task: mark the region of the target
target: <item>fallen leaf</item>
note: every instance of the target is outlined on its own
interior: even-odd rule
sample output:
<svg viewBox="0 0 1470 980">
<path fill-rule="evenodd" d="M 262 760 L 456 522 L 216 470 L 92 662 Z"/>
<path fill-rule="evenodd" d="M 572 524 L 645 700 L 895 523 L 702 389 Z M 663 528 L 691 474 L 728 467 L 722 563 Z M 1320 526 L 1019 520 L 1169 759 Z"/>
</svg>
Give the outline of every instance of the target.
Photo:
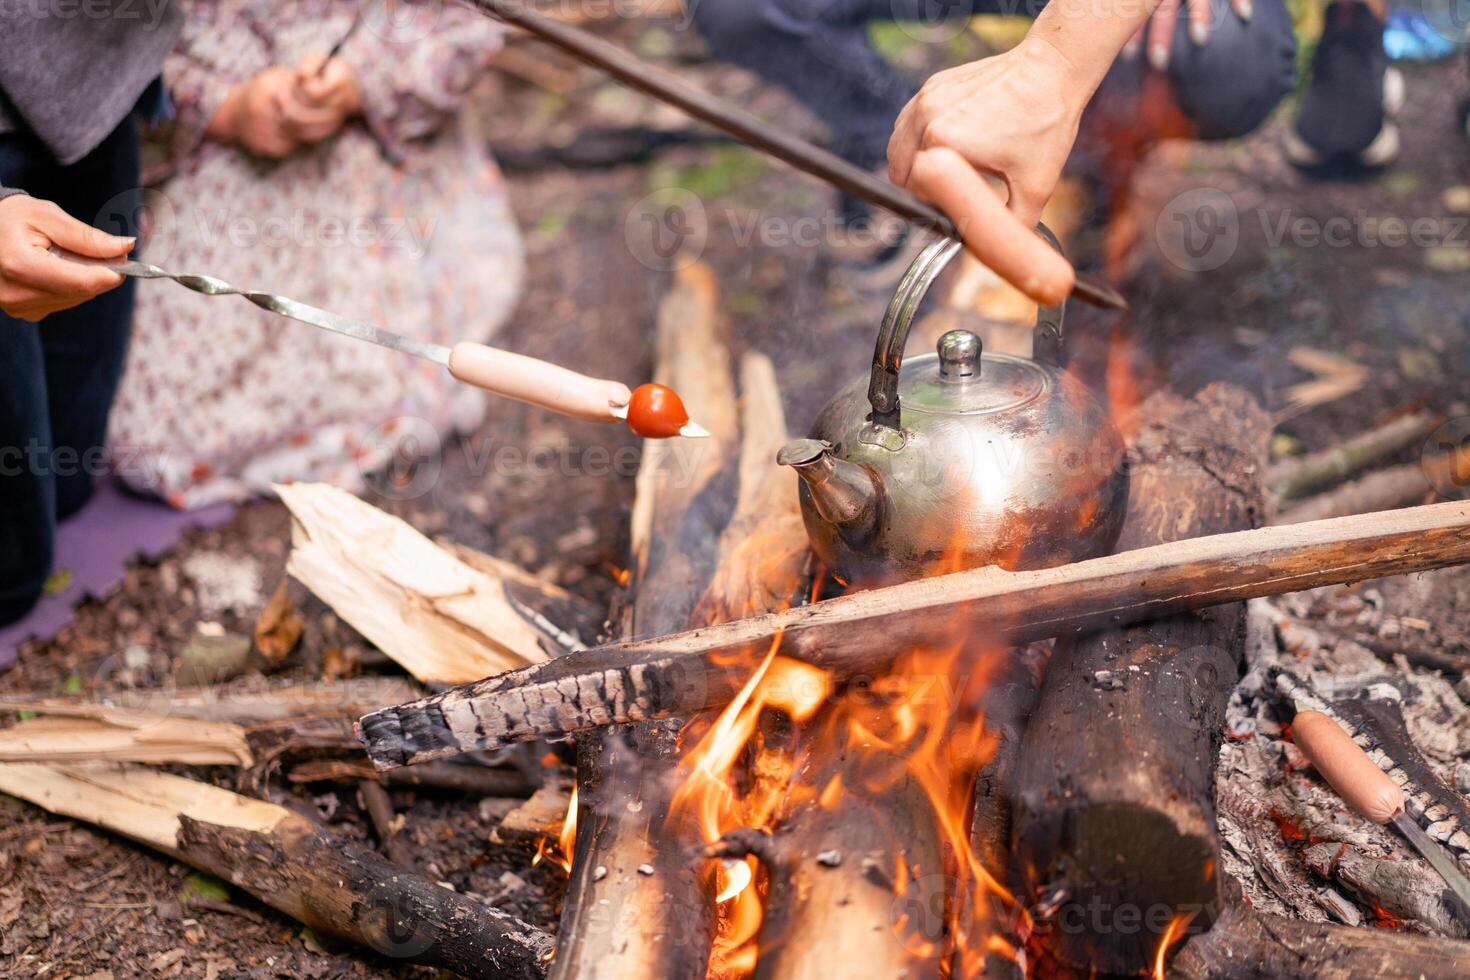
<svg viewBox="0 0 1470 980">
<path fill-rule="evenodd" d="M 186 908 L 194 902 L 203 901 L 225 902 L 229 900 L 230 894 L 228 886 L 217 878 L 197 872 L 192 872 L 186 876 L 179 897 L 181 905 Z"/>
<path fill-rule="evenodd" d="M 179 684 L 189 686 L 207 686 L 224 682 L 244 673 L 250 665 L 251 643 L 248 638 L 221 630 L 219 635 L 214 635 L 203 628 L 206 624 L 201 624 L 200 628 L 186 646 L 177 663 L 175 670 L 175 679 Z"/>
<path fill-rule="evenodd" d="M 58 567 L 48 576 L 43 586 L 43 595 L 52 596 L 59 595 L 70 587 L 74 580 L 73 572 L 69 569 L 64 567 Z"/>
<path fill-rule="evenodd" d="M 288 579 L 283 576 L 277 588 L 258 618 L 254 628 L 255 645 L 265 659 L 273 663 L 283 661 L 298 644 L 305 626 L 305 618 L 294 605 L 288 593 Z"/>
<path fill-rule="evenodd" d="M 310 927 L 306 927 L 301 930 L 300 937 L 304 946 L 311 952 L 321 955 L 325 955 L 329 952 L 321 942 L 316 933 Z"/>
<path fill-rule="evenodd" d="M 176 947 L 169 950 L 161 952 L 150 958 L 147 965 L 149 970 L 154 973 L 160 973 L 177 963 L 186 955 L 185 947 Z"/>
</svg>

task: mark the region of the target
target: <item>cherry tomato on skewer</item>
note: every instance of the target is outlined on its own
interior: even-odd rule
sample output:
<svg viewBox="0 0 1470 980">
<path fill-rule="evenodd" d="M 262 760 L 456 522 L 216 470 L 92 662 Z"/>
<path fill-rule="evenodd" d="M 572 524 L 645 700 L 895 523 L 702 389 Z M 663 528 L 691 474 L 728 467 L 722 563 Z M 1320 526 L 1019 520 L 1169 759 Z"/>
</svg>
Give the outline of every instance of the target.
<svg viewBox="0 0 1470 980">
<path fill-rule="evenodd" d="M 634 390 L 628 405 L 627 422 L 633 433 L 645 438 L 669 438 L 679 435 L 690 420 L 687 410 L 678 395 L 666 386 L 654 383 L 645 383 Z"/>
</svg>

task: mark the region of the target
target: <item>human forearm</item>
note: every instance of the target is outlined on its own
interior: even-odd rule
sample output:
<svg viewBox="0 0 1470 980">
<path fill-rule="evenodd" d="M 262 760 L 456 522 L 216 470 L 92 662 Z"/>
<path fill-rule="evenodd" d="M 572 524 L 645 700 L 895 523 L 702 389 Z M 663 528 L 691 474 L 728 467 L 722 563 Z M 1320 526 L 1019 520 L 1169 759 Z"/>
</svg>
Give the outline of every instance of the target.
<svg viewBox="0 0 1470 980">
<path fill-rule="evenodd" d="M 1100 83 L 1118 54 L 1161 5 L 1176 0 L 1050 0 L 1027 34 L 1023 44 L 1045 45 L 1052 49 L 1068 67 L 1067 72 L 1070 83 L 1086 94 L 1080 99 L 1084 104 Z"/>
</svg>

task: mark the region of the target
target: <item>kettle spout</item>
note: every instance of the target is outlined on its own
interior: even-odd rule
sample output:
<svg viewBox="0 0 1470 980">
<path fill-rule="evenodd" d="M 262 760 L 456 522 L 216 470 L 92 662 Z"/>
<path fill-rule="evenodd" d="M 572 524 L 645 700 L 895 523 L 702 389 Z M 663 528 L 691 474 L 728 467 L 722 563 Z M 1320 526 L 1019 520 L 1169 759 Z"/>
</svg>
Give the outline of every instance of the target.
<svg viewBox="0 0 1470 980">
<path fill-rule="evenodd" d="M 871 538 L 879 528 L 882 492 L 877 477 L 867 468 L 835 456 L 829 443 L 815 439 L 799 439 L 788 443 L 778 453 L 777 464 L 792 467 L 805 484 L 817 512 L 849 543 L 856 544 Z"/>
</svg>

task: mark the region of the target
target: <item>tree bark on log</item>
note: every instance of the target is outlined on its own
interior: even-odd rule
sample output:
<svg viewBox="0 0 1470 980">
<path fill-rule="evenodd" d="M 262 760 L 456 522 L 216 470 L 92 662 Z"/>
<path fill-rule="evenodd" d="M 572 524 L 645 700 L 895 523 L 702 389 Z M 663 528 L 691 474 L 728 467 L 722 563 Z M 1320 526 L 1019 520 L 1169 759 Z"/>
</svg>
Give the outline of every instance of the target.
<svg viewBox="0 0 1470 980">
<path fill-rule="evenodd" d="M 338 838 L 285 808 L 177 776 L 138 767 L 85 766 L 0 763 L 0 791 L 26 799 L 54 813 L 90 822 L 143 844 L 226 881 L 319 932 L 370 948 L 397 962 L 440 967 L 470 978 L 543 977 L 552 946 L 551 937 L 490 905 L 448 889 L 392 863 L 367 847 Z"/>
<path fill-rule="evenodd" d="M 1020 572 L 983 568 L 852 594 L 780 612 L 669 635 L 599 647 L 466 685 L 433 697 L 375 712 L 360 721 L 360 733 L 375 764 L 384 769 L 612 723 L 681 715 L 727 702 L 774 639 L 780 637 L 782 653 L 833 671 L 838 678 L 881 673 L 906 649 L 949 647 L 970 630 L 984 630 L 998 642 L 1017 643 L 1133 623 L 1258 597 L 1470 563 L 1470 502 L 1449 502 L 1376 514 L 1200 537 L 1053 568 Z M 1162 520 L 1192 522 L 1193 501 L 1174 490 L 1159 513 Z"/>
<path fill-rule="evenodd" d="M 1231 901 L 1210 931 L 1190 938 L 1174 956 L 1167 975 L 1172 980 L 1266 980 L 1270 978 L 1311 978 L 1315 980 L 1360 980 L 1367 977 L 1442 978 L 1470 976 L 1470 943 L 1374 928 L 1353 927 L 1303 921 L 1256 913 L 1242 902 Z"/>
<path fill-rule="evenodd" d="M 1122 974 L 1147 972 L 1167 926 L 1179 914 L 1193 915 L 1193 928 L 1206 927 L 1219 913 L 1218 844 L 1214 808 L 1214 768 L 1227 701 L 1243 667 L 1245 607 L 1238 602 L 1203 614 L 1187 613 L 1058 641 L 1025 738 L 1017 784 L 1012 861 L 1028 896 L 1061 889 L 1066 896 L 1044 941 L 1050 953 L 1075 966 Z M 1152 396 L 1140 409 L 1141 429 L 1131 449 L 1133 482 L 1120 550 L 1253 527 L 1265 518 L 1264 468 L 1271 421 L 1251 395 L 1217 383 L 1187 402 L 1166 392 Z"/>
<path fill-rule="evenodd" d="M 690 855 L 700 843 L 691 829 L 669 823 L 679 720 L 669 718 L 654 723 L 618 725 L 582 738 L 578 743 L 579 803 L 576 846 L 552 975 L 560 980 L 703 977 L 716 925 L 707 876 L 690 873 Z M 738 421 L 733 370 L 718 311 L 718 290 L 711 270 L 697 262 L 677 272 L 673 288 L 659 308 L 654 379 L 681 392 L 690 413 L 712 433 L 708 440 L 646 441 L 632 520 L 632 607 L 621 631 L 627 636 L 685 628 L 720 559 L 717 544 L 735 504 Z"/>
<path fill-rule="evenodd" d="M 326 759 L 304 762 L 293 766 L 285 776 L 290 783 L 336 782 L 355 782 L 365 779 L 375 779 L 387 788 L 423 789 L 451 793 L 459 793 L 472 797 L 528 798 L 538 787 L 519 769 L 443 762 L 379 772 L 368 761 L 359 759 Z"/>
</svg>

